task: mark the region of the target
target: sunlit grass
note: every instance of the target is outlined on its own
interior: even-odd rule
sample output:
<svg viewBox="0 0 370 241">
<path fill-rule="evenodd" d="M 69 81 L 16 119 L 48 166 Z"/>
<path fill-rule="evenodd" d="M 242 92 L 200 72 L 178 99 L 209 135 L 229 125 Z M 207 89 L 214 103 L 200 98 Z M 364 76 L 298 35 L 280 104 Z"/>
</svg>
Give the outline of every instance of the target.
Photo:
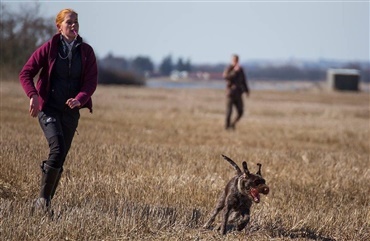
<svg viewBox="0 0 370 241">
<path fill-rule="evenodd" d="M 82 109 L 80 124 L 67 160 L 61 183 L 53 203 L 55 217 L 53 221 L 31 214 L 33 200 L 37 197 L 40 171 L 39 164 L 47 155 L 48 148 L 36 119 L 28 117 L 28 101 L 18 83 L 4 82 L 1 86 L 1 140 L 0 201 L 0 240 L 246 240 L 291 240 L 370 240 L 370 170 L 369 93 L 332 93 L 312 91 L 296 92 L 281 92 L 265 91 L 253 92 L 250 98 L 246 100 L 246 112 L 235 133 L 223 130 L 225 101 L 223 90 L 172 90 L 109 86 L 100 86 L 94 96 L 94 114 Z M 233 232 L 224 238 L 217 231 L 203 230 L 202 226 L 213 209 L 220 191 L 235 172 L 221 157 L 225 153 L 239 163 L 243 160 L 247 161 L 251 170 L 257 170 L 256 162 L 263 163 L 262 172 L 271 190 L 270 195 L 262 197 L 261 203 L 252 207 L 251 223 L 248 227 L 248 234 Z"/>
</svg>

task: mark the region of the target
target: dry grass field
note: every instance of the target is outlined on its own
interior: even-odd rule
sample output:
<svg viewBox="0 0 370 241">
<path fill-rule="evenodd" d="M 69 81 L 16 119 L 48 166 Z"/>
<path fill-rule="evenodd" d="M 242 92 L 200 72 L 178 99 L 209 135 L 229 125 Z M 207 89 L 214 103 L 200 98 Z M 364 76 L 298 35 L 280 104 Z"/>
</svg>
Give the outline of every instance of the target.
<svg viewBox="0 0 370 241">
<path fill-rule="evenodd" d="M 39 189 L 39 163 L 48 155 L 48 148 L 37 121 L 28 115 L 28 100 L 18 82 L 1 82 L 0 240 L 311 240 L 334 241 L 350 240 L 363 241 L 370 240 L 370 125 L 369 93 L 330 93 L 317 90 L 294 92 L 255 91 L 246 102 L 246 113 L 236 130 L 232 132 L 223 130 L 225 102 L 223 90 L 158 89 L 109 86 L 99 86 L 94 96 L 94 113 L 90 114 L 86 109 L 82 110 L 79 128 L 65 166 L 65 172 L 53 203 L 55 214 L 53 219 L 31 214 L 31 208 Z M 233 169 L 220 155 L 228 155 L 239 164 L 244 160 L 248 162 L 250 170 L 257 171 L 257 162 L 263 163 L 262 172 L 270 188 L 269 195 L 261 197 L 261 202 L 252 206 L 251 221 L 246 232 L 230 232 L 224 237 L 215 230 L 204 230 L 202 227 L 216 203 L 217 198 L 227 181 L 235 174 Z"/>
</svg>

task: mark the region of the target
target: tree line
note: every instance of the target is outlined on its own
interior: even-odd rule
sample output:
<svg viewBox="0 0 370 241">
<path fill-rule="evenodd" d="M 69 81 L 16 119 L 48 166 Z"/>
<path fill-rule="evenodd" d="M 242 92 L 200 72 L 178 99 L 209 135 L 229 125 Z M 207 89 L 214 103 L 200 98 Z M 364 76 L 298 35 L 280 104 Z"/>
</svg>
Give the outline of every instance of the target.
<svg viewBox="0 0 370 241">
<path fill-rule="evenodd" d="M 108 69 L 120 71 L 130 71 L 140 75 L 159 75 L 166 76 L 170 75 L 172 71 L 186 71 L 190 72 L 192 69 L 192 65 L 190 60 L 185 61 L 180 56 L 176 62 L 174 61 L 172 55 L 165 56 L 157 69 L 150 57 L 144 56 L 138 56 L 133 58 L 129 58 L 114 56 L 110 52 L 108 55 L 100 60 L 100 64 L 103 68 Z"/>
<path fill-rule="evenodd" d="M 27 60 L 38 47 L 56 33 L 56 29 L 54 25 L 54 19 L 41 17 L 40 10 L 40 4 L 36 3 L 33 5 L 20 5 L 21 10 L 17 11 L 12 10 L 8 5 L 1 3 L 1 12 L 2 14 L 0 22 L 1 30 L 0 37 L 1 43 L 0 48 L 1 56 L 0 61 L 1 81 L 6 80 L 17 79 L 21 69 Z M 146 56 L 139 56 L 129 59 L 122 57 L 116 57 L 109 53 L 104 59 L 98 59 L 99 73 L 99 82 L 102 83 L 128 84 L 141 85 L 145 84 L 145 77 L 155 74 L 164 75 L 169 75 L 173 70 L 186 71 L 191 71 L 191 66 L 190 60 L 185 61 L 181 58 L 175 63 L 171 55 L 165 56 L 157 71 L 152 60 Z"/>
</svg>

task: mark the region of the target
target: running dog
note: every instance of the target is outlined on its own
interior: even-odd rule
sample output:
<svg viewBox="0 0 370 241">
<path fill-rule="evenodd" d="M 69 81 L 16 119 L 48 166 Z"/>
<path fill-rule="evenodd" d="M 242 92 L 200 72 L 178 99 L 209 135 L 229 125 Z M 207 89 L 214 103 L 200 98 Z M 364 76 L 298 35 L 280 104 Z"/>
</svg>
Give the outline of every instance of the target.
<svg viewBox="0 0 370 241">
<path fill-rule="evenodd" d="M 235 228 L 239 231 L 243 230 L 247 225 L 250 219 L 250 210 L 253 202 L 258 203 L 260 202 L 260 193 L 267 195 L 269 192 L 269 188 L 266 184 L 265 180 L 262 176 L 261 171 L 261 164 L 258 163 L 258 170 L 256 174 L 250 173 L 248 169 L 246 161 L 242 162 L 243 168 L 243 172 L 235 162 L 225 155 L 221 156 L 232 165 L 236 171 L 236 175 L 228 183 L 218 201 L 216 207 L 212 213 L 211 217 L 204 226 L 207 230 L 212 225 L 218 213 L 222 210 L 221 234 L 225 235 L 227 231 L 227 226 L 228 222 L 235 221 Z"/>
</svg>

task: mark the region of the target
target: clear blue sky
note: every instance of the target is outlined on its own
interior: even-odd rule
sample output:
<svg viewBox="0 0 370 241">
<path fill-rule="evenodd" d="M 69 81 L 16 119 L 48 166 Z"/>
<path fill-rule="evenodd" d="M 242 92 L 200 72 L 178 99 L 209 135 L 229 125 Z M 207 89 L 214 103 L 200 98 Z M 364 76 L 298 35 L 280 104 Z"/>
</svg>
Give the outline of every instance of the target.
<svg viewBox="0 0 370 241">
<path fill-rule="evenodd" d="M 213 63 L 228 62 L 232 53 L 238 53 L 243 61 L 259 59 L 264 60 L 287 60 L 292 58 L 296 59 L 313 60 L 324 59 L 349 61 L 360 60 L 370 61 L 369 38 L 369 21 L 370 9 L 368 1 L 262 1 L 152 1 L 73 1 L 38 1 L 41 6 L 40 13 L 46 17 L 54 17 L 62 8 L 72 8 L 79 14 L 80 30 L 80 35 L 93 46 L 98 57 L 102 58 L 111 52 L 114 56 L 133 57 L 140 55 L 149 56 L 154 62 L 159 63 L 165 55 L 172 54 L 175 60 L 179 57 L 190 59 L 192 63 Z M 20 3 L 10 1 L 6 3 L 17 7 Z M 23 1 L 22 5 L 29 4 L 34 4 L 34 1 Z"/>
</svg>

